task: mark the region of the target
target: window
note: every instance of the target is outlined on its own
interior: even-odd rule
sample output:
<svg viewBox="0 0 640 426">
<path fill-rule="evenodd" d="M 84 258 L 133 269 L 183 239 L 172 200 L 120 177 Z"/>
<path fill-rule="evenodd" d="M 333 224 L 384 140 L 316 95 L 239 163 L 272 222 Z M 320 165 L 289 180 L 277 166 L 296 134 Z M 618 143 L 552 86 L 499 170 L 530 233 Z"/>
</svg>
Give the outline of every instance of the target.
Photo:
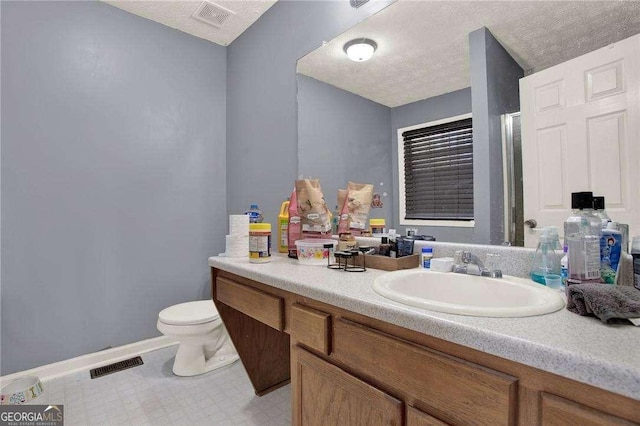
<svg viewBox="0 0 640 426">
<path fill-rule="evenodd" d="M 459 116 L 398 130 L 398 138 L 400 198 L 400 224 L 405 225 L 458 226 L 473 226 L 474 213 L 473 208 L 473 142 L 471 114 Z"/>
</svg>

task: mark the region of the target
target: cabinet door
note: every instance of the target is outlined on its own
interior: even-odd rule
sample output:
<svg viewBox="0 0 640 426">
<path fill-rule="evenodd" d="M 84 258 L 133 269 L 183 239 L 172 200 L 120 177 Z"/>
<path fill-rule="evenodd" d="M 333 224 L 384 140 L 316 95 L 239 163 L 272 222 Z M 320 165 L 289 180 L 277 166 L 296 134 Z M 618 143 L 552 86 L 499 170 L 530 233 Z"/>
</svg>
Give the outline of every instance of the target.
<svg viewBox="0 0 640 426">
<path fill-rule="evenodd" d="M 293 372 L 293 424 L 306 426 L 325 425 L 373 426 L 378 425 L 391 425 L 400 426 L 402 421 L 402 402 L 348 374 L 339 368 L 325 361 L 298 347 L 292 347 Z"/>
<path fill-rule="evenodd" d="M 542 411 L 542 425 L 592 426 L 613 425 L 631 425 L 635 424 L 625 420 L 563 398 L 547 393 L 542 393 Z"/>
<path fill-rule="evenodd" d="M 441 421 L 434 417 L 411 406 L 407 406 L 406 426 L 450 426 L 446 423 Z"/>
<path fill-rule="evenodd" d="M 407 401 L 428 407 L 431 414 L 454 425 L 480 424 L 492 425 L 514 425 L 516 419 L 518 382 L 516 378 L 416 344 L 347 320 L 343 318 L 336 321 L 334 328 L 334 347 L 331 355 L 348 368 L 366 380 L 392 390 L 398 394 L 412 396 Z"/>
</svg>

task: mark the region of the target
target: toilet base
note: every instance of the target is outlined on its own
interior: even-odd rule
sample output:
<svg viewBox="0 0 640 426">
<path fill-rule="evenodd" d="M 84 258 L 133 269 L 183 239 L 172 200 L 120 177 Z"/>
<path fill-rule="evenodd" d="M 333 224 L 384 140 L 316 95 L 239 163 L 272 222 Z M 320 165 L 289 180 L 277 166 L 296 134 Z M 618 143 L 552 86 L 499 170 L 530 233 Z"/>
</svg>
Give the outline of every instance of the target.
<svg viewBox="0 0 640 426">
<path fill-rule="evenodd" d="M 200 375 L 223 367 L 232 364 L 240 358 L 231 343 L 228 341 L 208 359 L 205 358 L 206 352 L 201 345 L 195 345 L 181 342 L 178 348 L 172 370 L 175 375 L 185 377 Z"/>
</svg>

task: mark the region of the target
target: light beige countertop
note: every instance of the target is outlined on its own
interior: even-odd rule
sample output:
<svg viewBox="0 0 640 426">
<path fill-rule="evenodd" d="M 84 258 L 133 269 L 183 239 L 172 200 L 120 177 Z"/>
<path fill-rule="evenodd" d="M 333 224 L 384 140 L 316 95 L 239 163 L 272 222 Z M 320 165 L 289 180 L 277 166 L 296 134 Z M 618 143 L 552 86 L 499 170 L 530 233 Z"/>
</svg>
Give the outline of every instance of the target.
<svg viewBox="0 0 640 426">
<path fill-rule="evenodd" d="M 274 255 L 271 263 L 253 264 L 246 258 L 211 257 L 208 261 L 209 265 L 262 283 L 396 325 L 517 362 L 640 400 L 640 328 L 629 325 L 606 325 L 596 318 L 579 316 L 564 309 L 547 315 L 521 318 L 485 318 L 441 313 L 404 305 L 384 298 L 372 290 L 373 279 L 386 272 L 370 269 L 363 273 L 351 273 L 329 269 L 323 266 L 305 266 L 283 255 Z"/>
</svg>

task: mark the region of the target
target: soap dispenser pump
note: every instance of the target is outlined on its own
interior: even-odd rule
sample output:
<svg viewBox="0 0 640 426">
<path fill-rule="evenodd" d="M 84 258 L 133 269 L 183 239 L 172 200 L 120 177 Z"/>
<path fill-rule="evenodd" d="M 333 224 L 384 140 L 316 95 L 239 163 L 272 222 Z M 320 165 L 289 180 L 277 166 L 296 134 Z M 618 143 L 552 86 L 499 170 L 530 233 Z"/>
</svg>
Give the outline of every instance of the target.
<svg viewBox="0 0 640 426">
<path fill-rule="evenodd" d="M 561 269 L 560 256 L 556 253 L 555 249 L 559 247 L 559 242 L 557 228 L 551 227 L 546 227 L 542 229 L 537 248 L 534 256 L 532 269 L 530 275 L 532 280 L 543 285 L 546 284 L 545 280 L 545 276 L 551 274 L 560 275 Z"/>
</svg>

